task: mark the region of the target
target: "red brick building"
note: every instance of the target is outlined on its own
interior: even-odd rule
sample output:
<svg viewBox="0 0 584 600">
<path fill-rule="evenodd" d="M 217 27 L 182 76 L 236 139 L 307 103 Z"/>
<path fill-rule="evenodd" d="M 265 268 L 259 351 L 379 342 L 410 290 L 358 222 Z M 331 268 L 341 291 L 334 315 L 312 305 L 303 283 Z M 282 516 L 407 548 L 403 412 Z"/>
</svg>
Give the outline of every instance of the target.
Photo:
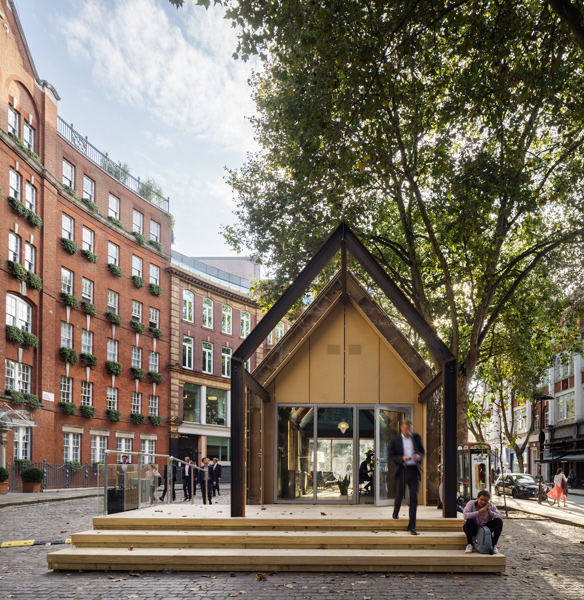
<svg viewBox="0 0 584 600">
<path fill-rule="evenodd" d="M 58 92 L 37 74 L 12 0 L 0 0 L 0 216 L 0 312 L 6 316 L 5 343 L 0 343 L 0 413 L 14 408 L 25 412 L 27 419 L 16 419 L 14 428 L 2 433 L 7 462 L 20 459 L 51 462 L 102 462 L 104 449 L 168 452 L 170 326 L 169 311 L 171 224 L 168 201 L 103 154 L 58 116 Z"/>
</svg>

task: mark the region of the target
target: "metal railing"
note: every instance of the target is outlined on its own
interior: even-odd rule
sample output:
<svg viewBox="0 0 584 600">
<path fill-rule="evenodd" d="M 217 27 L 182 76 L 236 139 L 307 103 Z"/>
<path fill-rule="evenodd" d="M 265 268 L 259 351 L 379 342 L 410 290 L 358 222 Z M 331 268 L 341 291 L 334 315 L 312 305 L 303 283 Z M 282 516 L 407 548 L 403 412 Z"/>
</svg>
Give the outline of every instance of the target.
<svg viewBox="0 0 584 600">
<path fill-rule="evenodd" d="M 85 155 L 89 160 L 130 190 L 150 203 L 166 212 L 169 212 L 169 198 L 164 198 L 161 194 L 156 191 L 148 181 L 144 182 L 130 174 L 128 166 L 121 163 L 116 163 L 109 158 L 107 153 L 103 153 L 88 142 L 87 136 L 84 137 L 74 129 L 72 124 L 68 124 L 60 117 L 58 117 L 58 134 L 79 152 Z"/>
<path fill-rule="evenodd" d="M 40 469 L 44 472 L 44 477 L 41 488 L 43 491 L 48 489 L 81 488 L 96 487 L 98 482 L 98 477 L 99 465 L 92 465 L 86 462 L 83 464 L 74 463 L 54 464 L 50 464 L 45 460 L 38 462 L 30 462 L 22 463 L 16 462 L 7 464 L 7 468 L 10 472 L 9 483 L 9 489 L 13 492 L 22 492 L 22 481 L 19 475 L 24 468 L 33 467 Z"/>
</svg>

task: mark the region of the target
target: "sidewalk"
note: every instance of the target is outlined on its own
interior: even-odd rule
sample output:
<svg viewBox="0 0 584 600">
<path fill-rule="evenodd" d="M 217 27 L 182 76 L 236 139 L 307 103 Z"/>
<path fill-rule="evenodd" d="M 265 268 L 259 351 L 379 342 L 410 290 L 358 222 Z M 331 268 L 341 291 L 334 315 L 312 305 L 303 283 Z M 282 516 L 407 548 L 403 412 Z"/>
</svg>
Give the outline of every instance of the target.
<svg viewBox="0 0 584 600">
<path fill-rule="evenodd" d="M 506 503 L 509 510 L 515 510 L 549 519 L 562 524 L 573 525 L 579 527 L 584 528 L 584 504 L 570 501 L 570 496 L 583 494 L 575 494 L 571 490 L 567 500 L 567 508 L 562 507 L 558 508 L 557 505 L 551 506 L 547 504 L 539 504 L 534 500 L 518 500 L 507 497 Z M 499 497 L 496 496 L 491 499 L 504 516 L 504 504 L 503 497 Z"/>
<path fill-rule="evenodd" d="M 5 507 L 32 504 L 60 501 L 80 498 L 103 496 L 103 488 L 78 488 L 56 489 L 47 490 L 39 493 L 33 493 L 11 492 L 7 494 L 0 495 L 0 509 Z"/>
</svg>

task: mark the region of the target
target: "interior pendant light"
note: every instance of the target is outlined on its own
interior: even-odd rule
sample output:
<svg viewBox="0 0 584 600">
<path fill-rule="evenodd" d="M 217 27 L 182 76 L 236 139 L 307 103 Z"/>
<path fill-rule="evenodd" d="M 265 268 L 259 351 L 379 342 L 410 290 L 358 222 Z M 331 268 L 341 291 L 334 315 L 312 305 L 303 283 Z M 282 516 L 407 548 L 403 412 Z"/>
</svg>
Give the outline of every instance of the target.
<svg viewBox="0 0 584 600">
<path fill-rule="evenodd" d="M 347 430 L 348 430 L 350 426 L 343 418 L 338 424 L 338 428 L 339 428 L 342 434 L 345 434 Z"/>
</svg>

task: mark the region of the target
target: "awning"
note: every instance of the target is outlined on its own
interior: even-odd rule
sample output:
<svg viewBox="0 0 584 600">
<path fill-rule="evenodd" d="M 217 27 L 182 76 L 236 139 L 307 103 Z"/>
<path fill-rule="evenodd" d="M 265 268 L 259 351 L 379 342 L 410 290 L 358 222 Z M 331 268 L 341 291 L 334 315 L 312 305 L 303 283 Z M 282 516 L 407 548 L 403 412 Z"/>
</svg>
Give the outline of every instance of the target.
<svg viewBox="0 0 584 600">
<path fill-rule="evenodd" d="M 551 462 L 556 461 L 563 457 L 565 453 L 563 452 L 558 452 L 556 453 L 552 453 L 544 456 L 542 462 Z"/>
<path fill-rule="evenodd" d="M 566 454 L 562 457 L 561 461 L 572 462 L 584 462 L 584 453 L 578 453 L 576 454 Z"/>
</svg>

